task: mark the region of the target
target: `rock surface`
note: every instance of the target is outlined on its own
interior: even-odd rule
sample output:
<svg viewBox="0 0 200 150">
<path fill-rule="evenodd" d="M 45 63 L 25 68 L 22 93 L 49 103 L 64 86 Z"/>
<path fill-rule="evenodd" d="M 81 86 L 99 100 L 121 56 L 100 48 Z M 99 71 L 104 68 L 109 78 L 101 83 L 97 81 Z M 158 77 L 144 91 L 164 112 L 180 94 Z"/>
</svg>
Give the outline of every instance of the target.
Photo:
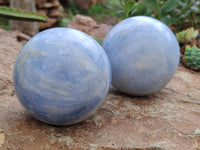
<svg viewBox="0 0 200 150">
<path fill-rule="evenodd" d="M 43 30 L 49 28 L 50 28 L 56 24 L 57 23 L 57 19 L 53 18 L 50 18 L 50 20 L 49 18 L 47 22 L 42 22 L 38 23 L 40 24 L 40 29 Z"/>
<path fill-rule="evenodd" d="M 106 35 L 110 30 L 112 27 L 111 25 L 103 24 L 98 24 L 95 20 L 90 17 L 81 15 L 77 14 L 79 15 L 76 15 L 72 21 L 68 26 L 68 27 L 80 30 L 92 36 L 97 37 L 103 40 Z"/>
<path fill-rule="evenodd" d="M 8 149 L 41 150 L 74 149 L 83 150 L 91 149 L 106 150 L 181 150 L 200 150 L 200 74 L 189 70 L 181 66 L 179 68 L 171 82 L 165 88 L 150 96 L 146 97 L 131 97 L 118 92 L 112 88 L 104 103 L 92 117 L 78 125 L 61 127 L 48 125 L 37 120 L 25 111 L 18 101 L 13 88 L 12 73 L 14 62 L 22 46 L 16 39 L 16 35 L 0 29 L 0 115 L 0 149 L 4 150 Z"/>
<path fill-rule="evenodd" d="M 42 30 L 53 27 L 56 27 L 57 26 L 60 19 L 62 15 L 64 10 L 63 9 L 63 8 L 60 3 L 59 0 L 36 0 L 36 2 L 37 12 L 48 17 L 48 21 L 46 22 L 41 22 L 37 23 L 39 24 L 39 29 Z"/>
</svg>

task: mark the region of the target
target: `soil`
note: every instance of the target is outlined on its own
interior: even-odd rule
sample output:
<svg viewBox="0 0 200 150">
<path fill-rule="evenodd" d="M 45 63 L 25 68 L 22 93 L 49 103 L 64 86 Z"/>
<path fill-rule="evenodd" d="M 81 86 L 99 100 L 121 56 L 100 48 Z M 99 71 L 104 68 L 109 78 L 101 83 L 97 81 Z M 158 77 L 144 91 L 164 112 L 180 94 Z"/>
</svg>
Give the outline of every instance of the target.
<svg viewBox="0 0 200 150">
<path fill-rule="evenodd" d="M 93 116 L 81 123 L 71 126 L 52 126 L 39 121 L 31 116 L 20 104 L 15 94 L 13 85 L 12 74 L 15 60 L 23 44 L 18 42 L 15 34 L 5 31 L 0 29 L 0 115 L 0 149 L 5 150 L 9 149 L 14 150 L 56 150 L 60 149 L 93 150 L 164 150 L 200 150 L 200 74 L 189 70 L 182 66 L 179 67 L 174 77 L 167 86 L 153 95 L 146 97 L 136 97 L 130 96 L 120 93 L 112 87 L 104 103 Z"/>
</svg>

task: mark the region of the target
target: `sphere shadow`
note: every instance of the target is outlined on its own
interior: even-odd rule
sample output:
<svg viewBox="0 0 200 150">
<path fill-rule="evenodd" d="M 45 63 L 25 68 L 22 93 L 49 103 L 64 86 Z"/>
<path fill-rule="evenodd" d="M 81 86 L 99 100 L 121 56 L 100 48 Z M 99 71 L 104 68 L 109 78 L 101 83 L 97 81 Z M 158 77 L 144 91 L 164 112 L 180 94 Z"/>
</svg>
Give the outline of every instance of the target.
<svg viewBox="0 0 200 150">
<path fill-rule="evenodd" d="M 136 100 L 146 100 L 144 101 L 148 100 L 152 100 L 152 98 L 156 96 L 160 91 L 158 91 L 154 93 L 149 95 L 139 96 L 132 95 L 122 92 L 118 90 L 112 86 L 110 89 L 109 93 L 112 94 L 116 95 L 117 96 L 124 97 Z"/>
<path fill-rule="evenodd" d="M 32 127 L 36 127 L 48 129 L 49 128 L 53 128 L 57 130 L 61 130 L 65 131 L 67 129 L 71 129 L 71 128 L 75 129 L 89 127 L 94 127 L 95 129 L 95 124 L 93 121 L 93 120 L 97 115 L 102 114 L 102 117 L 107 120 L 109 121 L 109 119 L 105 116 L 110 116 L 110 118 L 113 114 L 110 115 L 110 111 L 112 113 L 115 111 L 111 110 L 115 108 L 112 108 L 108 110 L 102 105 L 106 105 L 106 101 L 109 101 L 109 99 L 105 99 L 104 103 L 98 108 L 98 110 L 89 117 L 86 119 L 78 123 L 67 125 L 57 125 L 49 124 L 39 120 L 26 111 L 26 113 L 24 113 L 24 121 L 30 128 Z M 160 90 L 150 95 L 144 96 L 135 96 L 129 95 L 119 91 L 113 87 L 111 85 L 108 95 L 112 95 L 116 96 L 116 97 L 113 98 L 117 101 L 119 96 L 119 101 L 128 101 L 132 103 L 133 105 L 137 105 L 143 107 L 148 107 L 152 105 L 157 102 L 157 99 L 163 96 L 165 96 L 165 94 Z"/>
<path fill-rule="evenodd" d="M 56 125 L 47 123 L 40 120 L 34 117 L 28 112 L 26 110 L 26 113 L 24 113 L 24 120 L 23 124 L 29 125 L 27 126 L 30 128 L 31 130 L 31 128 L 36 126 L 42 128 L 52 128 L 52 127 L 56 129 L 57 128 L 62 129 L 73 128 L 71 127 L 76 128 L 78 128 L 82 126 L 89 126 L 87 125 L 91 123 L 90 119 L 91 120 L 94 117 L 97 112 L 96 112 L 92 115 L 86 119 L 80 122 L 74 124 L 64 125 Z"/>
</svg>

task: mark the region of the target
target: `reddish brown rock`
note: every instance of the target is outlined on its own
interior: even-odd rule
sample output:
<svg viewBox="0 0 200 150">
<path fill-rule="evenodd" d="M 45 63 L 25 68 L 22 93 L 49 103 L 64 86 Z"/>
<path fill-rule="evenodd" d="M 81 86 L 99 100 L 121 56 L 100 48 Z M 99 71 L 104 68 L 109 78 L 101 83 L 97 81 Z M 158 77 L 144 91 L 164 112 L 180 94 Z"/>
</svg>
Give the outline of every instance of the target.
<svg viewBox="0 0 200 150">
<path fill-rule="evenodd" d="M 77 15 L 73 18 L 73 21 L 67 26 L 71 28 L 79 29 L 84 32 L 88 33 L 92 31 L 91 30 L 97 27 L 98 27 L 98 26 L 97 22 L 92 19 L 91 17 L 80 15 L 79 14 Z"/>
<path fill-rule="evenodd" d="M 60 0 L 47 0 L 54 3 L 56 3 Z"/>
<path fill-rule="evenodd" d="M 59 4 L 59 0 L 45 0 L 45 2 L 38 2 L 37 4 L 37 8 L 38 6 L 37 12 L 48 17 L 48 21 L 44 23 L 42 22 L 39 23 L 39 29 L 42 30 L 49 28 L 56 27 L 64 11 L 64 10 L 60 3 Z"/>
<path fill-rule="evenodd" d="M 52 1 L 53 7 L 59 7 L 60 5 L 59 0 L 54 0 Z"/>
<path fill-rule="evenodd" d="M 98 24 L 95 20 L 94 21 L 91 17 L 79 15 L 76 15 L 73 20 L 68 26 L 68 27 L 80 30 L 92 36 L 99 37 L 97 38 L 103 39 L 108 32 L 109 32 L 112 27 L 112 26 L 104 24 Z"/>
<path fill-rule="evenodd" d="M 2 5 L 9 4 L 9 0 L 0 0 L 0 5 Z"/>
<path fill-rule="evenodd" d="M 77 150 L 85 150 L 89 149 L 100 150 L 182 150 L 200 150 L 200 74 L 189 70 L 181 66 L 179 68 L 171 82 L 165 88 L 150 96 L 146 97 L 132 97 L 118 92 L 112 88 L 104 103 L 92 117 L 83 122 L 76 125 L 60 127 L 48 125 L 39 121 L 26 112 L 18 101 L 13 89 L 13 82 L 12 78 L 13 66 L 18 53 L 22 46 L 16 39 L 16 35 L 0 29 L 0 115 L 0 149 L 5 150 L 9 149 L 14 150 L 59 150 L 61 149 L 66 150 L 70 149 Z"/>
<path fill-rule="evenodd" d="M 32 37 L 28 35 L 20 32 L 18 31 L 8 31 L 12 34 L 15 35 L 18 41 L 20 42 L 25 41 L 29 41 L 31 38 Z"/>
<path fill-rule="evenodd" d="M 57 19 L 53 18 L 49 18 L 47 22 L 40 22 L 39 24 L 40 30 L 41 30 L 45 29 L 50 28 L 55 25 L 58 21 Z"/>
<path fill-rule="evenodd" d="M 48 1 L 46 0 L 36 0 L 36 5 L 40 8 Z"/>
<path fill-rule="evenodd" d="M 40 8 L 47 8 L 58 7 L 60 5 L 58 1 L 57 1 L 53 3 L 49 2 L 47 2 L 39 6 L 38 4 L 39 9 Z"/>
<path fill-rule="evenodd" d="M 42 15 L 47 16 L 48 10 L 46 9 L 37 9 L 37 13 L 38 13 Z"/>
<path fill-rule="evenodd" d="M 111 25 L 101 24 L 97 27 L 99 28 L 96 28 L 89 34 L 95 37 L 97 37 L 103 40 L 104 38 L 107 34 L 112 28 L 112 26 Z"/>
<path fill-rule="evenodd" d="M 48 14 L 49 17 L 61 17 L 62 15 L 62 11 L 58 8 L 54 8 L 50 10 Z"/>
</svg>

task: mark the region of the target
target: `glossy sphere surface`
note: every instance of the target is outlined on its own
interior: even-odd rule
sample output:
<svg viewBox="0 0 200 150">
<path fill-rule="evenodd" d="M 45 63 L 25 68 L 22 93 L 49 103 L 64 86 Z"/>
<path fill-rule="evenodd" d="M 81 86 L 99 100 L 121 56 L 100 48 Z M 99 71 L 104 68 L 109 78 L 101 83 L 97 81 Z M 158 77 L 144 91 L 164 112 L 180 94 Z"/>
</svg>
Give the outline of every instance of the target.
<svg viewBox="0 0 200 150">
<path fill-rule="evenodd" d="M 22 49 L 17 58 L 14 70 L 14 82 L 16 93 L 21 103 L 28 112 L 38 119 L 47 123 L 57 125 L 64 125 L 73 124 L 82 121 L 93 113 L 104 100 L 108 92 L 111 79 L 110 63 L 106 54 L 102 47 L 90 36 L 78 30 L 67 28 L 53 28 L 42 32 L 33 37 Z"/>
<path fill-rule="evenodd" d="M 151 94 L 157 91 L 162 88 L 170 81 L 178 67 L 180 56 L 180 51 L 178 43 L 176 38 L 173 33 L 166 25 L 159 21 L 155 19 L 149 17 L 141 16 L 137 16 L 126 19 L 117 24 L 107 35 L 103 42 L 103 47 L 107 54 L 110 60 L 112 71 L 112 85 L 120 91 L 131 95 L 142 96 Z"/>
</svg>

